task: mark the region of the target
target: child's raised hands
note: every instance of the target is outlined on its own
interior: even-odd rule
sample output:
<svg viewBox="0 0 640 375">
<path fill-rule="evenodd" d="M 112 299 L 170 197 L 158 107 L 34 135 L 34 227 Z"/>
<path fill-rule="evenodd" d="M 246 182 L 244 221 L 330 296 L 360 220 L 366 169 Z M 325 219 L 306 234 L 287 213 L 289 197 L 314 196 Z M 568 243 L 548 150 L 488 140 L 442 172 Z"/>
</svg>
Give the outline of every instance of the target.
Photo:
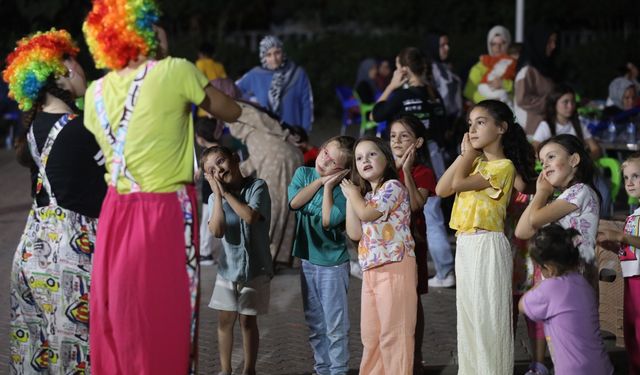
<svg viewBox="0 0 640 375">
<path fill-rule="evenodd" d="M 416 145 L 412 144 L 405 152 L 401 158 L 395 160 L 395 165 L 397 170 L 402 169 L 405 174 L 409 171 L 410 172 L 412 166 L 415 160 L 416 149 Z"/>
<path fill-rule="evenodd" d="M 340 185 L 341 188 L 344 196 L 348 199 L 356 195 L 360 195 L 360 190 L 358 186 L 354 184 L 351 180 L 347 179 L 343 179 Z"/>
<path fill-rule="evenodd" d="M 551 184 L 546 178 L 544 174 L 544 172 L 541 172 L 538 177 L 536 183 L 536 194 L 540 194 L 548 197 L 552 195 L 554 190 L 554 188 Z"/>
<path fill-rule="evenodd" d="M 205 172 L 204 175 L 205 178 L 208 182 L 215 196 L 224 197 L 226 193 L 226 191 L 222 184 L 217 176 L 215 176 L 211 173 Z"/>
<path fill-rule="evenodd" d="M 475 149 L 472 145 L 470 141 L 469 134 L 470 133 L 466 132 L 463 137 L 461 144 L 461 155 L 465 157 L 473 157 L 473 160 L 474 159 L 481 154 L 481 152 Z"/>
<path fill-rule="evenodd" d="M 397 68 L 399 69 L 394 70 L 391 81 L 390 81 L 389 85 L 392 89 L 396 89 L 400 87 L 405 83 L 408 82 L 408 78 L 406 74 L 406 69 L 401 68 Z"/>
<path fill-rule="evenodd" d="M 329 189 L 331 190 L 336 186 L 337 186 L 340 181 L 342 181 L 343 178 L 347 176 L 350 171 L 350 169 L 344 169 L 346 170 L 339 171 L 321 178 L 322 184 L 324 185 L 325 189 Z"/>
</svg>

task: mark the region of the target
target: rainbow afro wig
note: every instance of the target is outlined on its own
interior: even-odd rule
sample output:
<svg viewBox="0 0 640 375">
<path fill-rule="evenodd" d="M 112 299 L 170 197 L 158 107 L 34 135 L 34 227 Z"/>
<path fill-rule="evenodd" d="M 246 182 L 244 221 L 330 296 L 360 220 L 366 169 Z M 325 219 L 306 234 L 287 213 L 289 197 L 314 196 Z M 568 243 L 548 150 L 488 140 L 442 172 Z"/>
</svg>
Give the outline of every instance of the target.
<svg viewBox="0 0 640 375">
<path fill-rule="evenodd" d="M 21 110 L 26 111 L 31 110 L 40 92 L 50 77 L 62 76 L 67 74 L 68 70 L 63 63 L 65 57 L 70 56 L 75 57 L 79 50 L 66 30 L 51 29 L 47 32 L 39 32 L 19 40 L 13 52 L 9 54 L 6 60 L 7 67 L 3 72 L 3 79 L 9 86 L 9 97 L 17 101 Z"/>
<path fill-rule="evenodd" d="M 158 44 L 153 26 L 159 19 L 159 10 L 153 0 L 94 0 L 92 9 L 88 15 L 83 25 L 86 42 L 93 57 L 97 68 L 106 68 L 114 70 L 122 69 L 131 61 L 137 59 L 139 55 L 148 56 L 156 50 Z"/>
</svg>

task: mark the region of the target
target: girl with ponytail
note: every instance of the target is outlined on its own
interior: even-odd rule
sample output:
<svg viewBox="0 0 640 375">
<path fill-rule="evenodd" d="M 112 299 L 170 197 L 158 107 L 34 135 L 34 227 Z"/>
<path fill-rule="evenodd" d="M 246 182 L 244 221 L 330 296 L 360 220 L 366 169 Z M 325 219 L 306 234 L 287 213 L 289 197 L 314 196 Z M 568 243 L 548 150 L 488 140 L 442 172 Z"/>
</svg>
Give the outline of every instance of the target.
<svg viewBox="0 0 640 375">
<path fill-rule="evenodd" d="M 462 153 L 445 172 L 436 186 L 436 192 L 441 198 L 456 194 L 449 227 L 457 230 L 457 247 L 455 263 L 455 270 L 457 281 L 457 318 L 459 373 L 513 374 L 513 325 L 511 317 L 512 305 L 512 279 L 513 263 L 510 243 L 504 233 L 506 211 L 516 179 L 522 186 L 535 178 L 533 148 L 527 141 L 523 130 L 514 120 L 513 114 L 507 105 L 495 100 L 486 100 L 475 105 L 469 113 L 469 132 L 464 135 L 461 147 Z"/>
</svg>

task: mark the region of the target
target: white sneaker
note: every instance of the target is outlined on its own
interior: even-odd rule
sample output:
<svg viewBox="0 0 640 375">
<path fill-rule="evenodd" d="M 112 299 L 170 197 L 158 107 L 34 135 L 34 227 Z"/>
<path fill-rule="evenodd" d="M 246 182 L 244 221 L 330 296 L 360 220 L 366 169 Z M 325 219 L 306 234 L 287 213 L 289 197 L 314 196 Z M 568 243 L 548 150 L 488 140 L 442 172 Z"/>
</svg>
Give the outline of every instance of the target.
<svg viewBox="0 0 640 375">
<path fill-rule="evenodd" d="M 428 285 L 429 287 L 440 288 L 450 288 L 454 286 L 455 286 L 456 282 L 455 281 L 455 277 L 451 271 L 444 279 L 441 279 L 436 276 L 433 277 L 428 280 Z"/>
</svg>

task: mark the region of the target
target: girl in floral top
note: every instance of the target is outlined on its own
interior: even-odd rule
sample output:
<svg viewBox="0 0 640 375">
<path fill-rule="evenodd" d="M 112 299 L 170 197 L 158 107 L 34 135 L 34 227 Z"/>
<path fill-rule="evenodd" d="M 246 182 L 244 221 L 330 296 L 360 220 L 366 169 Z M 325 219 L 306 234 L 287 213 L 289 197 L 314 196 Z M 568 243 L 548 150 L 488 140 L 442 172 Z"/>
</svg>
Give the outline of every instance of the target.
<svg viewBox="0 0 640 375">
<path fill-rule="evenodd" d="M 416 289 L 417 281 L 414 243 L 410 229 L 410 219 L 411 215 L 409 194 L 398 178 L 393 157 L 387 143 L 378 138 L 364 137 L 356 142 L 352 181 L 344 179 L 340 186 L 347 200 L 346 228 L 348 236 L 355 241 L 359 241 L 358 256 L 363 273 L 361 305 L 361 337 L 364 347 L 360 369 L 360 374 L 411 374 L 413 369 L 414 335 L 416 321 L 417 299 Z"/>
<path fill-rule="evenodd" d="M 460 155 L 440 179 L 436 187 L 436 193 L 443 198 L 456 193 L 450 224 L 457 232 L 455 271 L 457 279 L 457 332 L 459 368 L 459 374 L 513 374 L 513 342 L 511 281 L 513 269 L 511 247 L 504 233 L 506 211 L 517 174 L 520 180 L 529 181 L 535 176 L 533 165 L 534 154 L 532 146 L 527 141 L 523 129 L 515 122 L 513 114 L 506 104 L 493 100 L 485 100 L 473 107 L 469 115 L 469 132 L 464 135 Z"/>
<path fill-rule="evenodd" d="M 539 228 L 552 222 L 556 222 L 565 228 L 577 229 L 581 236 L 581 242 L 579 246 L 581 261 L 580 270 L 583 275 L 596 291 L 598 284 L 597 267 L 595 263 L 595 248 L 599 217 L 599 195 L 594 185 L 595 167 L 582 141 L 574 135 L 562 134 L 551 138 L 541 144 L 539 150 L 539 158 L 543 166 L 543 171 L 539 175 L 536 185 L 536 193 L 521 217 L 515 232 L 516 236 L 523 239 L 530 239 Z M 554 200 L 549 202 L 555 190 L 560 190 L 561 194 Z"/>
</svg>

